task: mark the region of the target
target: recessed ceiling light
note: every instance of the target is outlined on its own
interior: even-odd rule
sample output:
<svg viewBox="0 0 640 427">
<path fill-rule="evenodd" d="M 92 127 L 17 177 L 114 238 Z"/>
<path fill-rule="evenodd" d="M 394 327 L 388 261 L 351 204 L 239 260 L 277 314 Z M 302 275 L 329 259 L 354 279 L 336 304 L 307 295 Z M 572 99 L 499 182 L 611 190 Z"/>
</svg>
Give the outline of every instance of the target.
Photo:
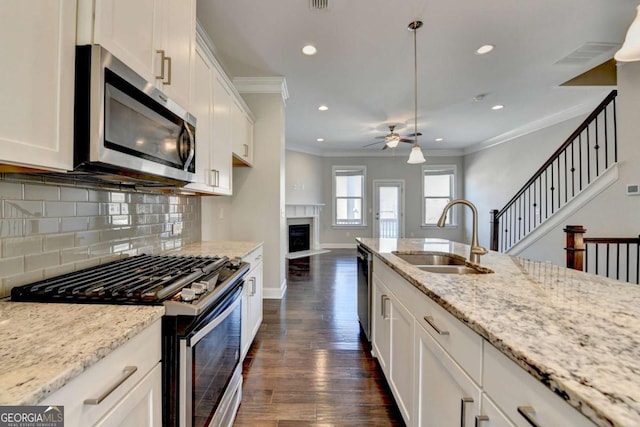
<svg viewBox="0 0 640 427">
<path fill-rule="evenodd" d="M 322 111 L 326 111 L 328 110 L 328 106 L 324 105 L 320 105 L 318 108 L 318 110 Z"/>
<path fill-rule="evenodd" d="M 493 110 L 500 110 L 504 108 L 504 105 L 498 104 L 493 106 L 490 108 Z"/>
<path fill-rule="evenodd" d="M 302 51 L 304 54 L 309 56 L 314 55 L 317 53 L 317 50 L 315 46 L 311 45 L 305 45 L 302 49 Z"/>
<path fill-rule="evenodd" d="M 443 141 L 443 138 L 436 138 L 435 140 L 436 142 L 440 142 Z"/>
<path fill-rule="evenodd" d="M 317 140 L 315 141 L 320 142 L 324 142 L 324 138 L 317 138 Z"/>
<path fill-rule="evenodd" d="M 494 45 L 488 44 L 486 45 L 484 45 L 478 48 L 475 52 L 478 55 L 483 55 L 488 53 L 492 51 L 495 47 Z"/>
</svg>

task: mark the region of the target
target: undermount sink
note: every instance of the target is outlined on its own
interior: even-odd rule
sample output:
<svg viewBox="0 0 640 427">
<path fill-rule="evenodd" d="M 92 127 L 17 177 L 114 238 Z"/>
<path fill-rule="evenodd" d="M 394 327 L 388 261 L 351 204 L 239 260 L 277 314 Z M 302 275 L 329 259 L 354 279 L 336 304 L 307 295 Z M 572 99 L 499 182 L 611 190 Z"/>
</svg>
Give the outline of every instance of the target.
<svg viewBox="0 0 640 427">
<path fill-rule="evenodd" d="M 392 253 L 396 256 L 413 265 L 428 266 L 465 266 L 466 264 L 465 259 L 457 255 L 432 252 L 400 252 L 396 251 Z"/>
<path fill-rule="evenodd" d="M 393 251 L 392 254 L 424 271 L 442 274 L 480 274 L 491 273 L 491 270 L 484 268 L 478 268 L 468 263 L 464 257 L 458 255 L 436 252 L 429 252 L 413 251 L 409 252 Z"/>
<path fill-rule="evenodd" d="M 422 265 L 417 267 L 421 270 L 426 271 L 434 273 L 447 274 L 482 274 L 483 272 L 471 267 L 463 265 Z"/>
</svg>

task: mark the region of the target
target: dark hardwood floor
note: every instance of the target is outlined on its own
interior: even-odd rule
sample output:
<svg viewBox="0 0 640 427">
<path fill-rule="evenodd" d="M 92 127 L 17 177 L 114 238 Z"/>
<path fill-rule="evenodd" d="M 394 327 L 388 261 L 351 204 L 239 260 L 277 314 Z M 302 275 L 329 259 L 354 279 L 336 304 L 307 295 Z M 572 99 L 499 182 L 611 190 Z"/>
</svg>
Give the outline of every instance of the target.
<svg viewBox="0 0 640 427">
<path fill-rule="evenodd" d="M 287 292 L 283 300 L 265 300 L 263 323 L 245 360 L 244 371 L 243 398 L 234 426 L 275 426 L 282 427 L 339 426 L 403 426 L 404 424 L 381 372 L 361 339 L 356 309 L 356 282 L 357 278 L 355 250 L 342 249 L 319 255 L 288 261 Z"/>
</svg>

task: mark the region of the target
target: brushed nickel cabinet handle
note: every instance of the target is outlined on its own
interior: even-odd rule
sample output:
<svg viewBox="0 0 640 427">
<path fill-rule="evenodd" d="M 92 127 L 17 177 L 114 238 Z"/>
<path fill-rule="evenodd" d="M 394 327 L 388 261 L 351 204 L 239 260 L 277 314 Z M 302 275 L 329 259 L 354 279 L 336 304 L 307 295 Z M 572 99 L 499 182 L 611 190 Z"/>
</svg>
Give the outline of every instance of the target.
<svg viewBox="0 0 640 427">
<path fill-rule="evenodd" d="M 253 277 L 250 279 L 252 283 L 252 292 L 251 296 L 254 296 L 256 293 L 256 279 L 257 278 Z"/>
<path fill-rule="evenodd" d="M 135 366 L 126 366 L 123 371 L 123 376 L 119 379 L 102 394 L 99 397 L 86 399 L 84 400 L 84 404 L 89 405 L 98 405 L 137 371 L 138 368 Z"/>
<path fill-rule="evenodd" d="M 535 415 L 535 411 L 533 407 L 527 406 L 521 406 L 517 407 L 517 409 L 518 413 L 533 427 L 541 427 L 539 423 L 533 418 Z"/>
<path fill-rule="evenodd" d="M 244 150 L 244 155 L 242 156 L 247 157 L 248 157 L 249 153 L 249 148 L 248 144 L 243 144 L 244 149 L 245 151 Z"/>
<path fill-rule="evenodd" d="M 160 75 L 155 75 L 156 79 L 160 80 L 164 80 L 165 78 L 165 51 L 163 50 L 156 50 L 156 54 L 160 54 L 160 67 L 161 65 Z"/>
<path fill-rule="evenodd" d="M 445 330 L 441 330 L 434 322 L 434 320 L 432 316 L 423 316 L 424 320 L 440 335 L 449 335 L 449 332 Z"/>
<path fill-rule="evenodd" d="M 460 420 L 460 425 L 461 427 L 465 427 L 466 423 L 466 404 L 474 402 L 473 398 L 469 397 L 463 397 L 461 400 L 461 405 L 460 416 L 461 416 Z"/>
<path fill-rule="evenodd" d="M 172 77 L 172 61 L 171 57 L 167 56 L 163 59 L 165 59 L 167 63 L 167 70 L 168 68 L 167 76 L 167 80 L 165 83 L 163 80 L 163 85 L 171 85 Z"/>
<path fill-rule="evenodd" d="M 475 417 L 475 427 L 481 427 L 480 424 L 481 422 L 488 421 L 490 420 L 488 416 L 486 415 L 479 415 Z"/>
<path fill-rule="evenodd" d="M 382 295 L 381 298 L 381 315 L 384 320 L 388 320 L 389 318 L 386 311 L 386 301 L 390 300 L 388 299 L 390 298 L 386 295 Z"/>
</svg>

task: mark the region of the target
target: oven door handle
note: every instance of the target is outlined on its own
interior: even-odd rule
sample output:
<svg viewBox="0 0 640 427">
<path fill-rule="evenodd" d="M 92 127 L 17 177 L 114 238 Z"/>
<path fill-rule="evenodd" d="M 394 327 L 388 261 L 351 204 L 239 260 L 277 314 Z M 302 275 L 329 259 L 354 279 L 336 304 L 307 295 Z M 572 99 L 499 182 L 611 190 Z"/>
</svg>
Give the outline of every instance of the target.
<svg viewBox="0 0 640 427">
<path fill-rule="evenodd" d="M 194 330 L 187 338 L 187 346 L 192 347 L 196 345 L 199 341 L 227 318 L 241 302 L 242 287 L 239 287 L 235 292 L 226 299 L 222 304 L 228 303 L 230 299 L 234 301 L 217 316 L 200 329 Z"/>
</svg>

